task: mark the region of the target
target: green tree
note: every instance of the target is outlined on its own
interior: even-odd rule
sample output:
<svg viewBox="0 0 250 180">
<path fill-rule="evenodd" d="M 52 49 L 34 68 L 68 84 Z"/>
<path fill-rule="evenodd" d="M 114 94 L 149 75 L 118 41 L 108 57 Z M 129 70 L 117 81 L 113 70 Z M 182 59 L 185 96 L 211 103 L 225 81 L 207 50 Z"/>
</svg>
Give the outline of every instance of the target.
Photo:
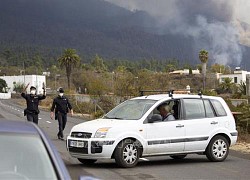
<svg viewBox="0 0 250 180">
<path fill-rule="evenodd" d="M 58 61 L 61 67 L 65 67 L 66 71 L 67 80 L 68 86 L 69 91 L 70 89 L 70 79 L 72 71 L 73 68 L 77 66 L 80 62 L 80 58 L 78 54 L 77 54 L 75 49 L 65 49 L 64 52 L 61 57 L 58 58 Z"/>
<path fill-rule="evenodd" d="M 94 68 L 96 71 L 96 72 L 100 72 L 107 71 L 107 67 L 104 63 L 103 59 L 99 56 L 96 54 L 94 58 L 91 63 L 91 64 Z"/>
<path fill-rule="evenodd" d="M 246 83 L 242 81 L 241 81 L 238 87 L 238 90 L 241 95 L 246 95 Z"/>
<path fill-rule="evenodd" d="M 118 66 L 115 71 L 118 73 L 126 73 L 127 72 L 127 68 L 124 66 Z"/>
<path fill-rule="evenodd" d="M 203 82 L 203 90 L 205 90 L 206 82 L 206 68 L 209 56 L 208 55 L 208 51 L 207 51 L 203 49 L 199 52 L 199 58 L 202 63 L 202 68 Z"/>
<path fill-rule="evenodd" d="M 15 83 L 14 81 L 13 85 L 14 83 L 14 88 L 12 89 L 18 93 L 21 93 L 25 87 L 25 84 L 23 83 Z"/>
<path fill-rule="evenodd" d="M 8 61 L 12 55 L 12 52 L 10 50 L 6 50 L 2 53 L 4 57 L 7 61 Z"/>
<path fill-rule="evenodd" d="M 175 65 L 176 64 L 167 64 L 165 68 L 165 72 L 169 72 L 167 73 L 172 72 L 177 69 Z"/>
<path fill-rule="evenodd" d="M 221 65 L 221 64 L 216 63 L 212 65 L 211 66 L 211 72 L 218 73 L 226 74 L 230 74 L 231 72 L 231 70 L 230 66 Z"/>
<path fill-rule="evenodd" d="M 1 79 L 0 80 L 0 91 L 1 93 L 5 93 L 6 91 L 7 84 L 5 80 Z"/>
<path fill-rule="evenodd" d="M 219 85 L 219 87 L 222 91 L 224 93 L 232 93 L 233 87 L 234 87 L 234 83 L 232 82 L 232 78 L 226 77 L 225 79 L 224 77 L 224 81 Z"/>
</svg>

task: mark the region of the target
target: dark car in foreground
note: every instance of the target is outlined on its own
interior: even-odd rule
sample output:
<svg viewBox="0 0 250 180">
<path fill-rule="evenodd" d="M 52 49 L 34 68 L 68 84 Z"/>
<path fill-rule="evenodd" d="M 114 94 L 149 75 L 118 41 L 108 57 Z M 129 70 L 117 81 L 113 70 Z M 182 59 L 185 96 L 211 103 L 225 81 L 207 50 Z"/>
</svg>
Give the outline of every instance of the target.
<svg viewBox="0 0 250 180">
<path fill-rule="evenodd" d="M 5 180 L 12 179 L 26 180 L 33 179 L 50 180 L 59 179 L 66 180 L 71 179 L 65 166 L 59 154 L 56 149 L 52 143 L 43 131 L 37 126 L 32 123 L 26 122 L 20 122 L 12 121 L 0 120 L 0 178 Z"/>
</svg>

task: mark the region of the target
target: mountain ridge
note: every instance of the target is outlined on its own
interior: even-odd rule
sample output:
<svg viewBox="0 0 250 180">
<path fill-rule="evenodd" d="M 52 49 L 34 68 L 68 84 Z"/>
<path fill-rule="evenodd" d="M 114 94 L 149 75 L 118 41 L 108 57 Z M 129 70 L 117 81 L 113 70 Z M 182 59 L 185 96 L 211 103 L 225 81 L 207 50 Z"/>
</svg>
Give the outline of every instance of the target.
<svg viewBox="0 0 250 180">
<path fill-rule="evenodd" d="M 164 59 L 173 58 L 178 59 L 184 63 L 196 64 L 199 63 L 198 55 L 199 49 L 196 47 L 193 39 L 184 35 L 176 34 L 158 34 L 154 32 L 156 25 L 155 19 L 143 11 L 130 11 L 102 0 L 75 0 L 71 1 L 63 0 L 2 0 L 0 8 L 0 52 L 9 46 L 21 46 L 25 45 L 38 47 L 38 52 L 40 47 L 55 49 L 53 56 L 58 56 L 63 48 L 76 48 L 80 55 L 88 59 L 96 54 L 108 59 L 127 59 L 131 60 L 142 59 Z M 245 53 L 247 58 L 249 56 Z M 248 52 L 248 46 L 246 51 Z"/>
</svg>

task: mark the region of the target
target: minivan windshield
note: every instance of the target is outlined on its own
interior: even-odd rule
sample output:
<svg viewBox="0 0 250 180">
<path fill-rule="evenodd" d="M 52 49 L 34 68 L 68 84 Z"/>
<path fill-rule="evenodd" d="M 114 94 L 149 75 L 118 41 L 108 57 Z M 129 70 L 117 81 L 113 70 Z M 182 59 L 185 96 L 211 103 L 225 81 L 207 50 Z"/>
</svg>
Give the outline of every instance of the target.
<svg viewBox="0 0 250 180">
<path fill-rule="evenodd" d="M 133 100 L 128 100 L 121 104 L 117 106 L 104 116 L 103 119 L 109 119 L 126 120 L 137 120 L 141 118 L 156 102 L 156 100 L 142 99 L 135 99 Z"/>
</svg>

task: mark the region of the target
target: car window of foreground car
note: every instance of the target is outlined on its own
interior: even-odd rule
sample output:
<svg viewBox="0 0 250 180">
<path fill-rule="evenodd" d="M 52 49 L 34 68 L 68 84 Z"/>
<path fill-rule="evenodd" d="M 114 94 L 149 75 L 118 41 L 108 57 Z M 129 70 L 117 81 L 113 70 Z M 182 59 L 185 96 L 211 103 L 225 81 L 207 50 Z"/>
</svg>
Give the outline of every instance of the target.
<svg viewBox="0 0 250 180">
<path fill-rule="evenodd" d="M 102 118 L 106 119 L 110 119 L 125 120 L 137 120 L 141 118 L 145 113 L 146 112 L 153 106 L 156 101 L 155 100 L 143 99 L 135 99 L 133 100 L 129 100 L 117 106 L 108 113 Z"/>
<path fill-rule="evenodd" d="M 0 146 L 1 144 L 0 153 L 0 179 L 26 179 L 24 180 L 33 179 L 44 179 L 42 180 L 51 179 L 58 179 L 56 174 L 52 163 L 45 147 L 44 146 L 42 141 L 38 135 L 31 134 L 5 133 L 1 133 L 0 140 Z"/>
</svg>

